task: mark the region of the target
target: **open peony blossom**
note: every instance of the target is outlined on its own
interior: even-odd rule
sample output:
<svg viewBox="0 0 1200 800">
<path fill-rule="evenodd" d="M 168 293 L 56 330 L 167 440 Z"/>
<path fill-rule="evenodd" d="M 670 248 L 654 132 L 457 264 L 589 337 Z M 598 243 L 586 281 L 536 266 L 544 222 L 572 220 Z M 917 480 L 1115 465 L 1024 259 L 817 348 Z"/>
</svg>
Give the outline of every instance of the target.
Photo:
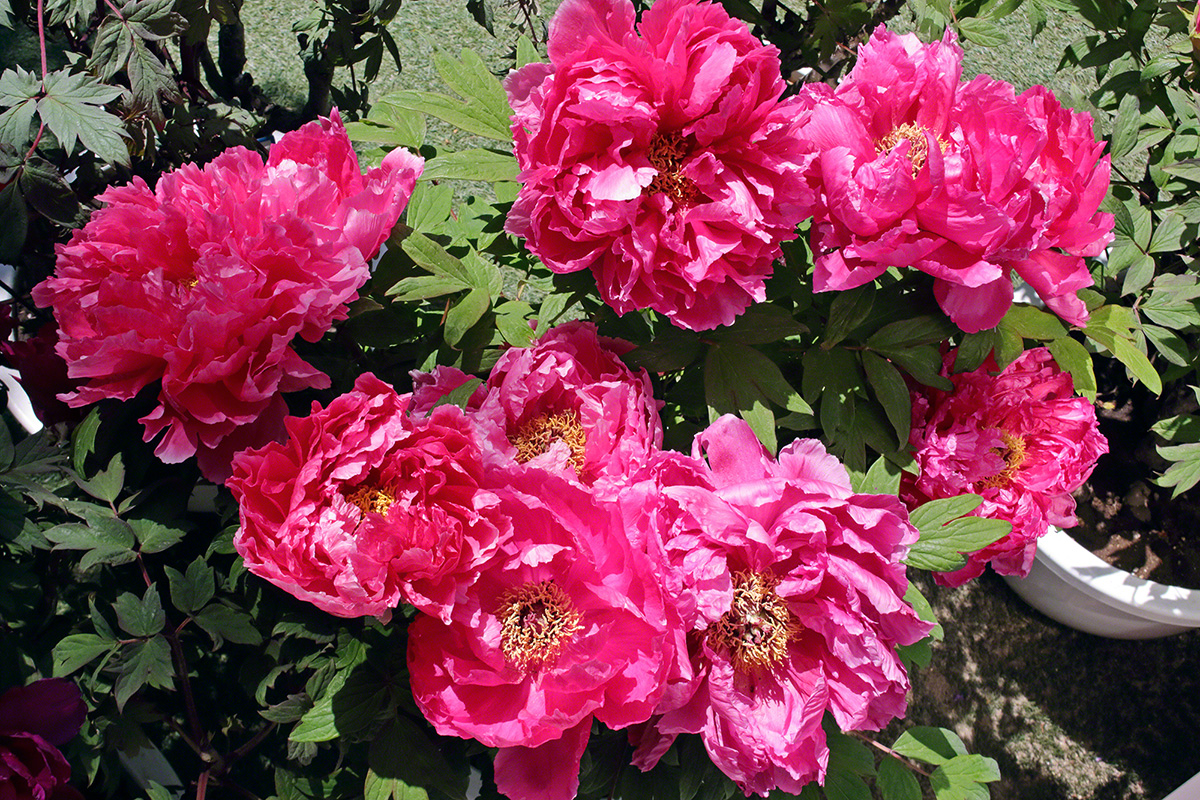
<svg viewBox="0 0 1200 800">
<path fill-rule="evenodd" d="M 551 475 L 531 471 L 514 474 L 499 492 L 501 510 L 512 518 L 512 532 L 461 604 L 454 608 L 449 623 L 422 614 L 410 623 L 408 661 L 414 700 L 439 734 L 475 739 L 499 750 L 494 763 L 497 788 L 513 800 L 572 800 L 578 788 L 580 761 L 594 718 L 615 729 L 647 721 L 659 701 L 668 664 L 661 643 L 668 630 L 662 596 L 646 559 L 625 542 L 614 505 L 600 502 L 586 489 Z"/>
<path fill-rule="evenodd" d="M 290 345 L 297 336 L 315 342 L 346 314 L 346 306 L 369 276 L 367 262 L 379 248 L 408 200 L 423 165 L 420 158 L 397 148 L 364 177 L 337 112 L 282 137 L 265 161 L 246 148 L 231 148 L 203 167 L 187 165 L 162 177 L 153 191 L 139 178 L 98 197 L 107 204 L 59 250 L 56 274 L 33 289 L 35 302 L 53 308 L 59 327 L 58 353 L 68 362 L 70 376 L 85 383 L 64 399 L 78 407 L 106 398 L 128 399 L 157 383 L 158 405 L 142 419 L 148 441 L 161 434 L 155 453 L 167 463 L 179 462 L 197 453 L 205 476 L 220 482 L 227 474 L 233 452 L 278 438 L 286 411 L 281 393 L 329 386 L 328 377 L 301 359 Z"/>
<path fill-rule="evenodd" d="M 422 610 L 447 619 L 462 590 L 474 581 L 479 565 L 493 553 L 507 519 L 496 512 L 497 496 L 480 487 L 483 460 L 460 408 L 444 404 L 417 420 L 407 416 L 409 400 L 369 373 L 358 377 L 354 390 L 333 400 L 325 410 L 315 403 L 310 417 L 286 419 L 288 441 L 238 453 L 228 485 L 240 504 L 241 526 L 234 544 L 251 572 L 332 614 L 344 617 L 385 614 L 404 600 Z"/>
<path fill-rule="evenodd" d="M 1009 535 L 969 556 L 968 564 L 955 572 L 934 575 L 941 584 L 958 585 L 980 575 L 988 562 L 1000 574 L 1026 576 L 1032 564 L 1038 538 L 1046 533 L 1048 524 L 1067 528 L 1075 524 L 1073 492 L 1089 477 L 1099 456 L 1107 452 L 1107 442 L 1099 432 L 1094 408 L 1088 400 L 1075 396 L 1072 377 L 1059 369 L 1048 349 L 1028 350 L 996 375 L 994 361 L 972 372 L 948 375 L 955 388 L 950 393 L 923 387 L 913 395 L 913 422 L 910 441 L 920 472 L 916 478 L 906 475 L 901 494 L 912 507 L 930 500 L 974 492 L 985 499 L 974 515 L 1010 521 L 1014 527 Z M 945 361 L 953 364 L 954 352 Z"/>
<path fill-rule="evenodd" d="M 778 101 L 784 89 L 777 49 L 763 44 L 718 4 L 688 0 L 657 0 L 635 27 L 635 11 L 629 0 L 565 0 L 551 22 L 548 46 L 550 63 L 533 63 L 511 74 L 505 84 L 514 113 L 513 128 L 523 187 L 508 217 L 507 231 L 526 238 L 528 248 L 556 273 L 592 269 L 602 298 L 620 314 L 649 307 L 667 316 L 678 326 L 700 331 L 726 325 L 752 303 L 764 300 L 764 284 L 785 240 L 795 237 L 795 225 L 810 214 L 811 192 L 799 176 L 810 159 L 786 104 Z"/>
<path fill-rule="evenodd" d="M 508 349 L 494 365 L 485 384 L 477 389 L 466 405 L 491 465 L 501 470 L 519 469 L 519 465 L 549 471 L 603 493 L 625 485 L 662 445 L 662 425 L 647 373 L 631 371 L 618 357 L 633 348 L 628 342 L 598 336 L 594 324 L 577 320 L 550 329 L 530 347 Z M 414 374 L 414 409 L 430 408 L 439 398 L 466 382 L 469 377 L 457 369 L 440 368 L 431 374 Z"/>
<path fill-rule="evenodd" d="M 0 798 L 16 800 L 81 800 L 82 795 L 68 784 L 72 770 L 59 749 L 77 735 L 85 719 L 87 710 L 77 685 L 61 677 L 36 681 L 26 686 L 13 687 L 0 695 Z"/>
<path fill-rule="evenodd" d="M 1102 143 L 1095 140 L 1090 116 L 1064 109 L 1049 90 L 1037 85 L 1018 97 L 1010 85 L 983 75 L 960 83 L 962 51 L 950 29 L 942 41 L 923 45 L 914 34 L 896 35 L 881 26 L 859 50 L 858 63 L 836 89 L 816 84 L 805 87 L 797 101 L 804 134 L 821 150 L 808 174 L 818 196 L 811 236 L 815 257 L 815 288 L 819 291 L 850 289 L 875 279 L 890 267 L 914 267 L 932 276 L 938 304 L 966 332 L 995 327 L 1012 303 L 1013 272 L 1032 286 L 1049 308 L 1071 324 L 1084 325 L 1088 314 L 1076 291 L 1093 283 L 1082 257 L 1099 255 L 1112 239 L 1113 216 L 1097 211 L 1108 189 L 1110 165 Z"/>
<path fill-rule="evenodd" d="M 678 733 L 699 733 L 713 762 L 747 793 L 766 795 L 775 789 L 797 794 L 808 782 L 823 780 L 829 757 L 821 720 L 828 711 L 842 730 L 877 730 L 905 712 L 909 679 L 895 647 L 920 641 L 931 629 L 903 599 L 909 585 L 902 560 L 918 534 L 895 496 L 853 494 L 846 470 L 816 441 L 797 440 L 772 459 L 743 420 L 724 415 L 695 439 L 692 458 L 707 472 L 706 488 L 693 471 L 674 464 L 653 474 L 664 502 L 635 516 L 659 538 L 667 561 L 668 591 L 690 629 L 689 644 L 696 677 L 687 700 L 675 708 L 659 706 L 660 715 L 642 735 L 634 763 L 650 769 Z M 676 689 L 667 698 L 674 701 L 687 694 Z"/>
</svg>

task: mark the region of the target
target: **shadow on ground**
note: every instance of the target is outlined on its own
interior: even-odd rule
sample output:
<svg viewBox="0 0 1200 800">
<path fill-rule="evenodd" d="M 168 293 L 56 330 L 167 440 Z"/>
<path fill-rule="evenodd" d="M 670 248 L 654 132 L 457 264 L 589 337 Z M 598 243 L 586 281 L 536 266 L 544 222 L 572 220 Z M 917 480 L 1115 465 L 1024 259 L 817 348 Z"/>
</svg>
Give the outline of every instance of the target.
<svg viewBox="0 0 1200 800">
<path fill-rule="evenodd" d="M 936 646 L 932 666 L 914 675 L 914 696 L 907 723 L 953 728 L 972 751 L 998 760 L 1004 778 L 991 791 L 993 800 L 1160 800 L 1200 770 L 1200 632 L 1154 640 L 1118 641 L 1080 633 L 1056 623 L 1030 608 L 998 577 L 991 574 L 956 589 L 921 585 L 946 628 L 946 639 Z"/>
</svg>

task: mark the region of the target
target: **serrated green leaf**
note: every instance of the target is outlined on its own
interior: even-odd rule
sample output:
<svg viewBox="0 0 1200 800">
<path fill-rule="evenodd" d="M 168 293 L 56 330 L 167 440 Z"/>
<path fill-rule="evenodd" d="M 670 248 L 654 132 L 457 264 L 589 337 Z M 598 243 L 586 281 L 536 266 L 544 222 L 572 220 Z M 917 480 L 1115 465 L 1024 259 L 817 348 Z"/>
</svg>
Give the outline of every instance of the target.
<svg viewBox="0 0 1200 800">
<path fill-rule="evenodd" d="M 122 137 L 124 127 L 119 117 L 105 111 L 103 106 L 121 95 L 120 89 L 102 84 L 86 73 L 71 73 L 66 70 L 59 70 L 46 76 L 43 96 L 38 100 L 37 113 L 69 154 L 77 142 L 107 162 L 128 166 L 130 162 L 128 150 Z"/>
<path fill-rule="evenodd" d="M 142 598 L 127 592 L 118 596 L 113 606 L 120 627 L 132 636 L 139 637 L 150 637 L 159 633 L 165 625 L 166 618 L 157 589 L 152 585 L 147 588 Z"/>
<path fill-rule="evenodd" d="M 118 644 L 95 634 L 79 633 L 65 636 L 53 649 L 53 673 L 56 678 L 70 675 L 102 655 L 115 649 Z"/>
<path fill-rule="evenodd" d="M 16 149 L 23 150 L 28 147 L 34 136 L 33 119 L 37 109 L 36 99 L 27 99 L 19 102 L 12 106 L 0 116 L 0 144 L 10 145 Z"/>
<path fill-rule="evenodd" d="M 144 553 L 157 553 L 165 550 L 181 541 L 186 534 L 184 530 L 162 524 L 152 520 L 140 519 L 132 519 L 128 521 L 139 542 L 139 550 Z"/>
<path fill-rule="evenodd" d="M 506 93 L 499 79 L 490 72 L 483 60 L 477 53 L 465 48 L 460 51 L 460 60 L 455 60 L 443 52 L 436 51 L 433 56 L 434 66 L 441 78 L 470 105 L 489 115 L 492 122 L 497 128 L 507 130 L 512 112 Z"/>
<path fill-rule="evenodd" d="M 106 503 L 114 503 L 124 486 L 125 470 L 120 452 L 116 453 L 104 470 L 98 472 L 90 479 L 86 480 L 80 479 L 76 480 L 77 485 L 91 496 Z"/>
<path fill-rule="evenodd" d="M 1193 443 L 1168 447 L 1157 447 L 1159 455 L 1172 462 L 1162 475 L 1155 479 L 1156 484 L 1163 487 L 1173 487 L 1172 499 L 1194 487 L 1200 480 L 1200 444 Z"/>
<path fill-rule="evenodd" d="M 446 153 L 428 161 L 421 176 L 421 181 L 444 180 L 457 180 L 495 182 L 502 181 L 516 181 L 520 171 L 514 155 L 483 149 L 474 149 L 458 152 Z"/>
</svg>

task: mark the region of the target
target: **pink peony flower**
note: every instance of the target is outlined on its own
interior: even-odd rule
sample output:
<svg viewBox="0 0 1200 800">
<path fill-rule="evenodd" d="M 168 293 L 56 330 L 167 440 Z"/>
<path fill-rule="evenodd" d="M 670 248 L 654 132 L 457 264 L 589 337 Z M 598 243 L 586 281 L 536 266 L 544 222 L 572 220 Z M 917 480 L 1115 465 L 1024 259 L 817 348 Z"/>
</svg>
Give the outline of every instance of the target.
<svg viewBox="0 0 1200 800">
<path fill-rule="evenodd" d="M 407 201 L 422 167 L 422 159 L 398 148 L 364 177 L 337 113 L 287 135 L 272 148 L 268 162 L 243 147 L 227 150 L 206 166 L 187 165 L 162 177 L 153 192 L 140 178 L 99 196 L 107 204 L 59 250 L 56 274 L 33 289 L 34 301 L 53 308 L 61 331 L 57 352 L 67 361 L 70 376 L 86 384 L 63 398 L 76 407 L 106 398 L 129 399 L 149 385 L 158 384 L 158 405 L 142 419 L 148 441 L 161 434 L 155 453 L 166 462 L 179 462 L 197 453 L 205 476 L 218 481 L 226 477 L 233 452 L 279 438 L 286 410 L 281 393 L 329 386 L 329 378 L 299 357 L 290 345 L 296 336 L 315 342 L 346 314 L 346 306 L 369 276 L 366 260 L 378 250 Z"/>
<path fill-rule="evenodd" d="M 1109 448 L 1099 432 L 1094 409 L 1088 400 L 1075 396 L 1071 375 L 1060 370 L 1046 348 L 1030 349 L 996 375 L 994 361 L 972 372 L 948 375 L 955 388 L 950 393 L 924 388 L 913 394 L 913 424 L 910 440 L 920 472 L 915 479 L 906 474 L 902 495 L 911 508 L 929 500 L 969 493 L 981 494 L 985 501 L 973 514 L 1012 522 L 1012 533 L 969 556 L 968 564 L 955 572 L 935 574 L 938 583 L 957 586 L 981 574 L 988 562 L 999 574 L 1027 576 L 1040 538 L 1050 525 L 1069 527 L 1075 524 L 1073 492 L 1090 476 L 1098 458 Z M 954 353 L 950 353 L 945 364 L 953 364 Z"/>
<path fill-rule="evenodd" d="M 417 420 L 407 415 L 409 401 L 369 373 L 359 377 L 353 391 L 337 398 L 324 410 L 316 403 L 309 418 L 287 418 L 288 441 L 238 453 L 228 485 L 240 503 L 241 526 L 234 543 L 250 571 L 329 613 L 345 617 L 385 614 L 403 600 L 430 614 L 448 619 L 450 608 L 474 580 L 479 567 L 494 551 L 508 520 L 497 513 L 497 496 L 481 487 L 482 459 L 461 409 L 448 404 Z"/>
<path fill-rule="evenodd" d="M 526 238 L 528 248 L 556 273 L 592 269 L 602 298 L 620 314 L 648 307 L 666 315 L 678 326 L 700 331 L 728 324 L 752 303 L 765 300 L 764 285 L 784 240 L 793 238 L 796 223 L 810 214 L 811 194 L 799 175 L 810 159 L 784 102 L 778 51 L 753 37 L 742 22 L 731 19 L 720 5 L 694 0 L 657 0 L 635 28 L 634 6 L 627 0 L 566 0 L 551 21 L 548 64 L 531 64 L 510 75 L 505 84 L 514 111 L 513 131 L 523 187 L 508 217 L 507 231 Z"/>
<path fill-rule="evenodd" d="M 1075 292 L 1093 282 L 1081 256 L 1097 256 L 1112 239 L 1113 216 L 1097 211 L 1109 184 L 1109 159 L 1093 135 L 1091 117 L 1064 109 L 1044 87 L 1035 87 L 1018 97 L 1009 84 L 984 76 L 960 84 L 962 52 L 949 29 L 942 41 L 924 45 L 912 34 L 896 35 L 881 26 L 860 49 L 858 63 L 835 91 L 821 85 L 806 86 L 797 102 L 802 131 L 821 150 L 808 174 L 818 196 L 811 236 L 815 255 L 815 288 L 819 291 L 848 289 L 872 281 L 890 267 L 914 267 L 934 277 L 934 292 L 943 310 L 966 332 L 995 327 L 1011 304 L 1013 272 L 1030 284 L 1050 308 L 1071 324 L 1084 325 L 1088 313 Z"/>
<path fill-rule="evenodd" d="M 588 490 L 549 474 L 530 471 L 514 474 L 500 493 L 500 509 L 512 519 L 512 532 L 464 600 L 453 608 L 450 622 L 420 615 L 410 624 L 408 661 L 414 698 L 425 716 L 440 734 L 474 739 L 500 750 L 494 763 L 499 791 L 516 800 L 569 800 L 576 795 L 580 760 L 594 718 L 615 729 L 646 721 L 658 703 L 668 665 L 661 644 L 668 631 L 663 599 L 646 559 L 625 543 L 613 504 L 598 502 Z"/>
<path fill-rule="evenodd" d="M 591 322 L 567 322 L 548 331 L 531 347 L 509 349 L 494 365 L 486 382 L 476 390 L 467 406 L 490 463 L 504 472 L 524 467 L 549 471 L 603 493 L 622 486 L 662 447 L 662 425 L 646 371 L 632 372 L 618 357 L 633 348 L 628 342 L 598 336 Z M 418 411 L 432 407 L 437 400 L 470 378 L 457 369 L 440 368 L 430 375 L 414 374 L 414 408 Z"/>
<path fill-rule="evenodd" d="M 19 800 L 81 800 L 82 795 L 68 784 L 72 769 L 58 749 L 76 736 L 86 717 L 86 709 L 77 686 L 69 680 L 57 678 L 36 681 L 26 686 L 12 688 L 0 695 L 0 798 Z"/>
<path fill-rule="evenodd" d="M 743 420 L 725 415 L 696 438 L 692 457 L 708 472 L 709 491 L 685 471 L 675 470 L 679 484 L 661 490 L 672 499 L 666 521 L 652 526 L 667 556 L 668 571 L 683 582 L 667 594 L 678 602 L 684 619 L 693 608 L 689 642 L 696 678 L 690 698 L 676 709 L 661 707 L 650 734 L 643 737 L 634 763 L 648 770 L 678 733 L 699 733 L 713 762 L 747 793 L 767 794 L 776 788 L 797 794 L 806 783 L 823 779 L 829 755 L 820 721 L 828 710 L 842 730 L 876 730 L 905 712 L 909 680 L 895 648 L 922 639 L 930 629 L 903 600 L 908 584 L 903 559 L 917 534 L 895 496 L 853 494 L 845 469 L 815 441 L 795 441 L 772 459 Z M 721 588 L 713 565 L 724 566 L 724 602 L 712 602 Z"/>
</svg>

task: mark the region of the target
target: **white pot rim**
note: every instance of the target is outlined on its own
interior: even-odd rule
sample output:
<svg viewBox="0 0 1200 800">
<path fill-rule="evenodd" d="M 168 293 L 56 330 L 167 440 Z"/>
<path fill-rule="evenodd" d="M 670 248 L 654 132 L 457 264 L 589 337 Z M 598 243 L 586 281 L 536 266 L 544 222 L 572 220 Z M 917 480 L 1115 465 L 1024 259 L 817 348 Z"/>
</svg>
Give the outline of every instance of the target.
<svg viewBox="0 0 1200 800">
<path fill-rule="evenodd" d="M 1136 606 L 1138 615 L 1159 622 L 1200 628 L 1200 591 L 1156 582 L 1139 578 L 1124 570 L 1111 566 L 1078 543 L 1068 534 L 1060 529 L 1051 527 L 1047 534 L 1038 540 L 1037 558 L 1050 569 L 1078 584 L 1081 591 L 1099 601 L 1111 606 L 1123 607 Z"/>
</svg>

